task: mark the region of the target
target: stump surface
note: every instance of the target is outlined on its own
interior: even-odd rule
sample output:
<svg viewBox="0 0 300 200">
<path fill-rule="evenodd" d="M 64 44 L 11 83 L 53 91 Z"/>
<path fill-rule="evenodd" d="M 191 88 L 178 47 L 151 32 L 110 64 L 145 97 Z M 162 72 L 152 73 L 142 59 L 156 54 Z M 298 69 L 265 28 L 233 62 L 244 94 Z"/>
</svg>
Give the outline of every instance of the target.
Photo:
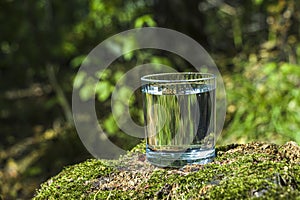
<svg viewBox="0 0 300 200">
<path fill-rule="evenodd" d="M 91 159 L 79 164 L 67 167 L 62 172 L 46 181 L 37 192 L 34 199 L 246 199 L 250 198 L 259 199 L 295 199 L 300 198 L 300 148 L 295 142 L 289 142 L 284 145 L 279 145 L 258 142 L 246 144 L 235 144 L 223 146 L 217 148 L 217 155 L 214 162 L 204 165 L 191 165 L 178 169 L 162 168 L 154 167 L 147 162 L 145 156 L 145 145 L 141 144 L 116 161 L 112 161 Z"/>
</svg>

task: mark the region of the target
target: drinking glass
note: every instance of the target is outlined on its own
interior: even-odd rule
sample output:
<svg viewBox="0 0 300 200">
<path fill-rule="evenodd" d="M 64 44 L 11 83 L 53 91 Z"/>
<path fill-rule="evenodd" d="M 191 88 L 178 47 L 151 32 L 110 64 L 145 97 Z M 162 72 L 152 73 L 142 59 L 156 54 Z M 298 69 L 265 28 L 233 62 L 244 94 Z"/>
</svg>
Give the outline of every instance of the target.
<svg viewBox="0 0 300 200">
<path fill-rule="evenodd" d="M 162 167 L 181 167 L 187 164 L 204 164 L 212 161 L 215 156 L 216 126 L 216 99 L 215 95 L 216 85 L 216 75 L 208 73 L 184 72 L 179 73 L 165 73 L 146 75 L 141 78 L 142 83 L 143 103 L 146 140 L 146 158 L 152 164 Z"/>
</svg>

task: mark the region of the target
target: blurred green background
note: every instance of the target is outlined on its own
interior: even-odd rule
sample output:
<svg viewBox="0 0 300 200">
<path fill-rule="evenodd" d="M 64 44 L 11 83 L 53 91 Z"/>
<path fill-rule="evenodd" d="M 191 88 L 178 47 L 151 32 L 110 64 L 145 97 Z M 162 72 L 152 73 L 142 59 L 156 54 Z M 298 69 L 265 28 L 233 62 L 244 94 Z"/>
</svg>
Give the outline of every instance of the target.
<svg viewBox="0 0 300 200">
<path fill-rule="evenodd" d="M 33 0 L 24 1 L 10 0 L 1 0 L 0 5 L 0 132 L 0 199 L 27 199 L 32 197 L 38 185 L 61 170 L 64 166 L 77 163 L 91 157 L 82 145 L 72 124 L 71 97 L 74 77 L 83 59 L 94 47 L 107 38 L 122 31 L 137 27 L 156 26 L 174 29 L 188 35 L 200 43 L 211 55 L 223 76 L 227 94 L 227 113 L 224 129 L 217 144 L 240 143 L 255 141 L 266 141 L 281 144 L 290 140 L 300 142 L 300 1 L 292 0 L 250 0 L 246 1 L 204 0 L 185 1 L 175 0 L 139 0 L 133 1 L 109 0 Z M 170 53 L 152 50 L 142 50 L 122 57 L 115 61 L 105 73 L 96 95 L 96 108 L 99 120 L 113 142 L 124 149 L 130 149 L 140 141 L 121 132 L 112 117 L 110 107 L 110 96 L 118 79 L 131 68 L 138 64 L 153 62 L 169 65 L 180 71 L 189 71 L 193 69 L 184 60 Z M 133 119 L 139 124 L 143 123 L 141 98 L 138 92 L 132 98 L 130 111 Z M 90 98 L 91 91 L 88 86 L 83 86 L 80 93 L 83 99 Z M 128 98 L 125 90 L 123 98 Z"/>
</svg>

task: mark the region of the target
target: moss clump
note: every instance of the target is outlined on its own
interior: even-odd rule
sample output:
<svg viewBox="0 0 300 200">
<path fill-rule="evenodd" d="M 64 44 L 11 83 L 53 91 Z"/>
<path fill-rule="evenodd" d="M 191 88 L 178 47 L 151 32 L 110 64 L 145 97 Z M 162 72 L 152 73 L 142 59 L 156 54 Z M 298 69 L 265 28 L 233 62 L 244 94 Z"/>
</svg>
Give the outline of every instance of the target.
<svg viewBox="0 0 300 200">
<path fill-rule="evenodd" d="M 300 197 L 300 147 L 293 141 L 281 146 L 273 144 L 262 143 L 238 144 L 224 146 L 217 148 L 217 156 L 214 162 L 204 165 L 192 165 L 186 166 L 180 169 L 158 168 L 151 165 L 146 161 L 144 151 L 145 147 L 144 144 L 139 145 L 126 155 L 116 161 L 90 160 L 67 168 L 57 175 L 41 185 L 41 187 L 37 192 L 35 199 L 150 199 L 243 199 L 251 198 L 256 199 L 295 199 Z"/>
<path fill-rule="evenodd" d="M 60 173 L 43 184 L 38 194 L 35 198 L 38 199 L 71 199 L 84 197 L 88 197 L 92 195 L 90 192 L 91 186 L 88 181 L 100 177 L 107 177 L 110 173 L 114 173 L 115 169 L 109 166 L 104 162 L 100 160 L 91 159 L 79 164 L 73 166 L 67 167 Z"/>
</svg>

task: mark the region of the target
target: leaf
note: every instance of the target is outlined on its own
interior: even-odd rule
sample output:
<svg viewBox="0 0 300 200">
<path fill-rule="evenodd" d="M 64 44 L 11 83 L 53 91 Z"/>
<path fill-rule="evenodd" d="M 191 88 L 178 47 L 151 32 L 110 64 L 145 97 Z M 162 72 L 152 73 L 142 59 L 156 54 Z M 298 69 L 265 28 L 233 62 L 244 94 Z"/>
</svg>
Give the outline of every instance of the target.
<svg viewBox="0 0 300 200">
<path fill-rule="evenodd" d="M 277 65 L 275 62 L 272 62 L 268 63 L 263 66 L 263 72 L 268 75 L 276 69 Z"/>
<path fill-rule="evenodd" d="M 156 23 L 151 16 L 152 15 L 145 15 L 143 16 L 142 16 L 136 19 L 135 22 L 135 28 L 140 28 L 144 26 L 144 25 L 151 26 L 156 26 Z"/>
<path fill-rule="evenodd" d="M 108 133 L 114 133 L 118 131 L 119 129 L 112 115 L 111 115 L 104 121 L 103 125 L 105 129 Z"/>
<path fill-rule="evenodd" d="M 127 87 L 123 86 L 125 87 L 121 87 L 118 92 L 118 96 L 120 101 L 125 103 L 125 105 L 128 100 L 129 102 L 129 106 L 134 100 L 134 98 L 131 98 L 133 92 L 131 88 Z"/>
<path fill-rule="evenodd" d="M 121 78 L 124 74 L 125 73 L 121 71 L 117 71 L 117 73 L 116 71 L 113 77 L 115 83 L 117 83 Z"/>
<path fill-rule="evenodd" d="M 171 66 L 171 61 L 170 63 L 169 59 L 165 58 L 166 57 L 153 56 L 151 58 L 151 63 L 153 63 L 162 64 L 167 66 Z"/>
<path fill-rule="evenodd" d="M 117 101 L 112 105 L 114 108 L 114 114 L 117 115 L 115 116 L 119 118 L 120 117 L 124 114 L 124 106 L 126 106 L 119 101 Z"/>
<path fill-rule="evenodd" d="M 86 57 L 86 55 L 82 55 L 78 56 L 72 59 L 70 64 L 73 68 L 77 68 L 80 67 L 80 66 Z"/>
<path fill-rule="evenodd" d="M 70 42 L 63 42 L 62 47 L 63 52 L 68 55 L 72 55 L 76 50 L 76 48 L 74 44 Z"/>
<path fill-rule="evenodd" d="M 252 0 L 253 3 L 258 6 L 259 4 L 260 6 L 263 2 L 263 0 Z"/>
<path fill-rule="evenodd" d="M 93 84 L 87 84 L 85 85 L 81 88 L 79 92 L 80 98 L 84 101 L 86 101 L 92 98 L 94 94 L 94 89 Z"/>
<path fill-rule="evenodd" d="M 291 74 L 295 74 L 300 75 L 300 66 L 298 65 L 288 63 L 284 63 L 280 66 L 280 70 L 283 74 L 287 75 Z"/>
<path fill-rule="evenodd" d="M 86 77 L 86 73 L 84 72 L 78 72 L 74 80 L 73 85 L 74 88 L 77 89 L 82 85 Z"/>
<path fill-rule="evenodd" d="M 128 61 L 128 60 L 132 59 L 132 58 L 134 55 L 134 51 L 131 50 L 133 49 L 137 49 L 138 47 L 138 46 L 134 37 L 129 37 L 126 41 L 124 45 L 122 51 L 123 49 L 123 55 L 124 59 Z"/>
<path fill-rule="evenodd" d="M 102 102 L 108 99 L 110 96 L 111 95 L 113 86 L 109 83 L 111 82 L 106 81 L 102 81 L 100 82 L 96 85 L 96 89 L 97 99 Z"/>
<path fill-rule="evenodd" d="M 111 69 L 106 69 L 104 70 L 100 70 L 96 72 L 96 77 L 102 80 L 108 80 L 111 76 L 112 72 Z"/>
</svg>

